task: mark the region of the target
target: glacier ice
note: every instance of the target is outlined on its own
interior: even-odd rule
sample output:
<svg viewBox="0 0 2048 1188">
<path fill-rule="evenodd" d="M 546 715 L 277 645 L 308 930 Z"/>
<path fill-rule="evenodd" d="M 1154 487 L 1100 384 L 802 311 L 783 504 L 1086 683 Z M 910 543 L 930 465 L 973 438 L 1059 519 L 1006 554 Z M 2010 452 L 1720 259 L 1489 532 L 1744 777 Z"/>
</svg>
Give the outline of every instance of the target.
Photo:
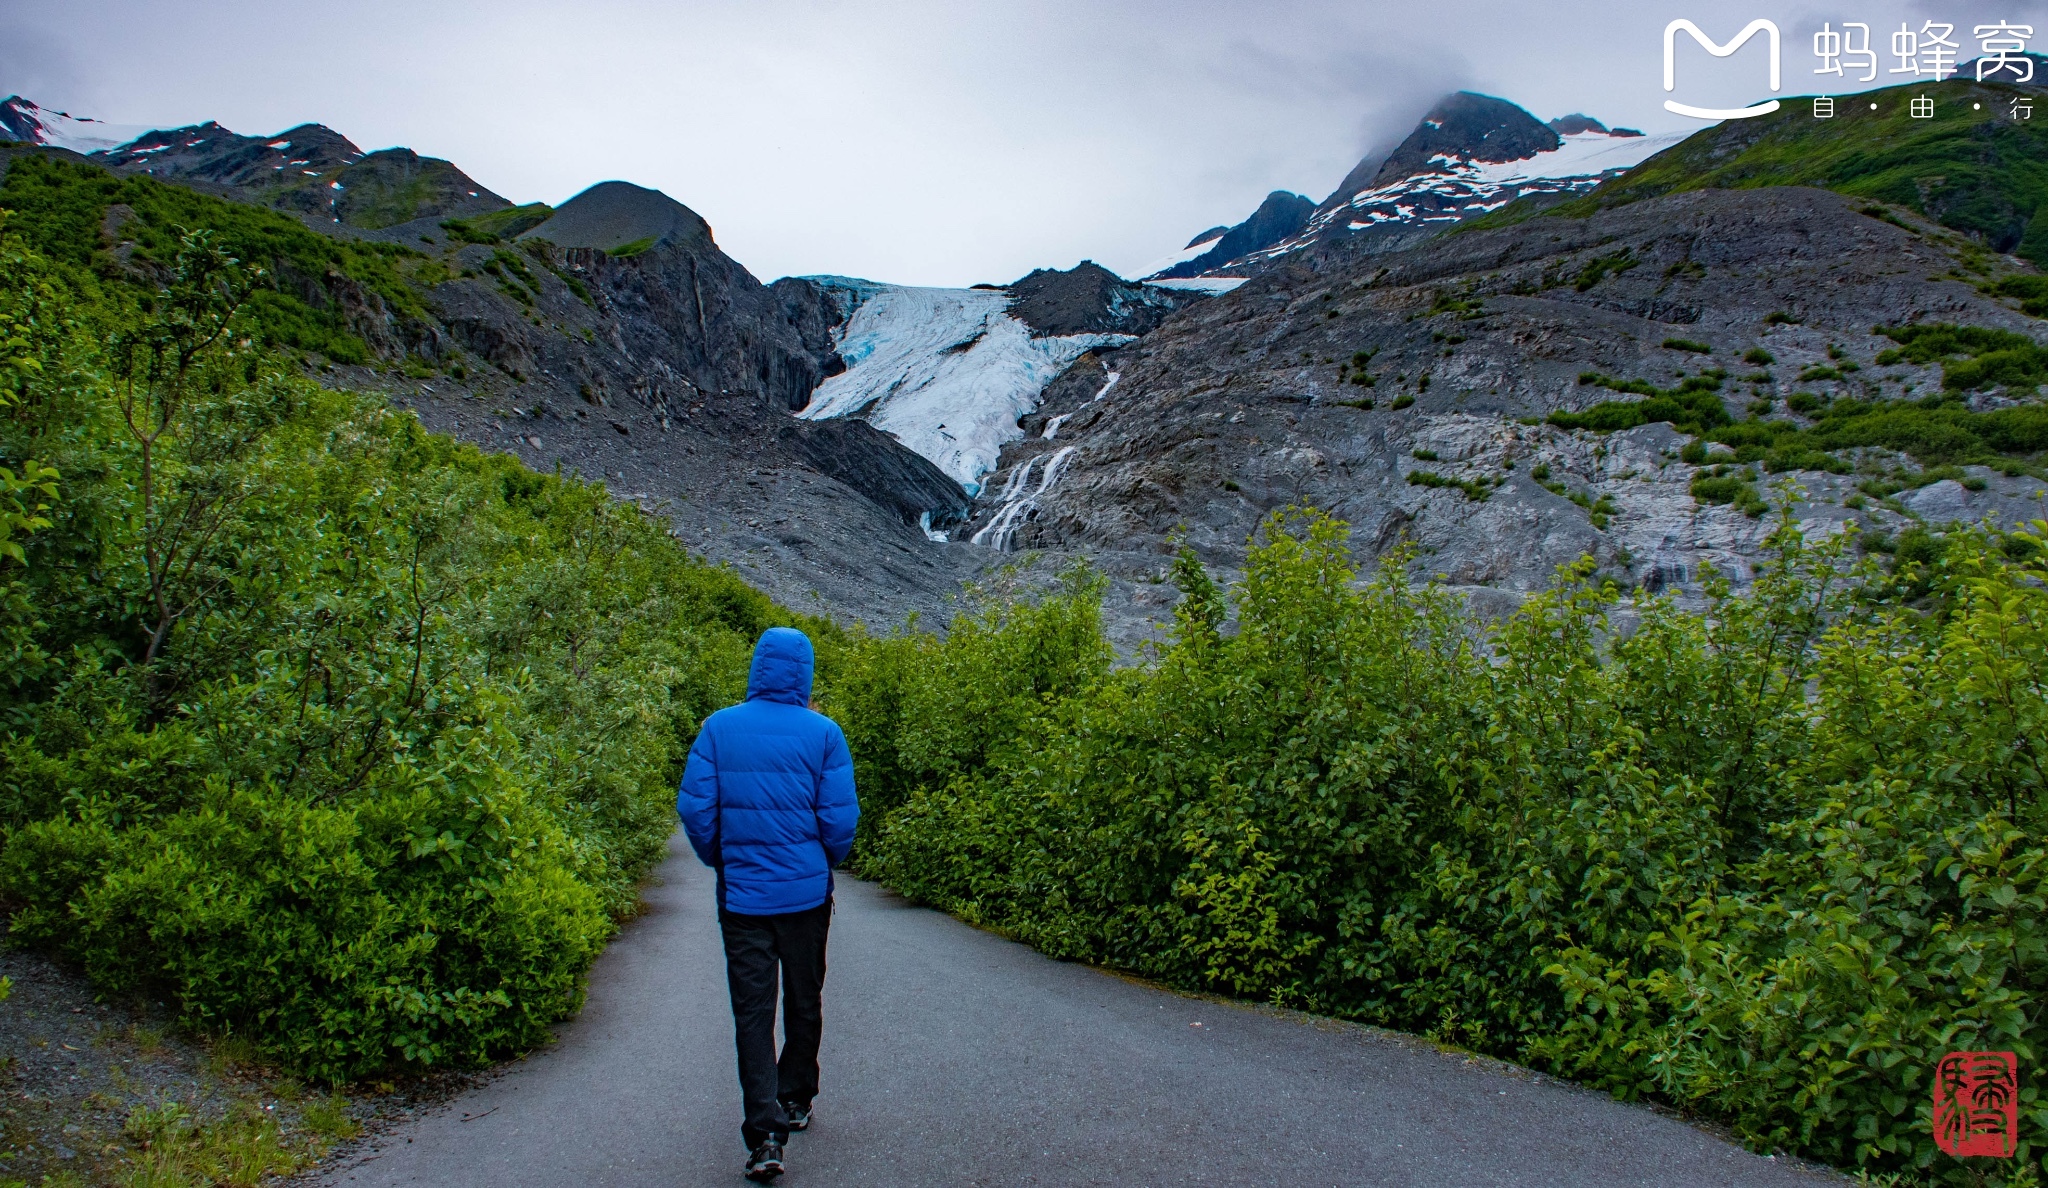
<svg viewBox="0 0 2048 1188">
<path fill-rule="evenodd" d="M 1129 335 L 1103 334 L 1033 337 L 1029 326 L 1007 313 L 1012 297 L 1001 290 L 908 287 L 822 276 L 812 279 L 856 303 L 839 333 L 838 351 L 849 368 L 823 382 L 799 415 L 809 420 L 858 415 L 934 463 L 973 495 L 996 464 L 1002 445 L 1025 436 L 1017 422 L 1036 408 L 1043 388 L 1077 358 L 1092 348 L 1132 341 Z"/>
</svg>

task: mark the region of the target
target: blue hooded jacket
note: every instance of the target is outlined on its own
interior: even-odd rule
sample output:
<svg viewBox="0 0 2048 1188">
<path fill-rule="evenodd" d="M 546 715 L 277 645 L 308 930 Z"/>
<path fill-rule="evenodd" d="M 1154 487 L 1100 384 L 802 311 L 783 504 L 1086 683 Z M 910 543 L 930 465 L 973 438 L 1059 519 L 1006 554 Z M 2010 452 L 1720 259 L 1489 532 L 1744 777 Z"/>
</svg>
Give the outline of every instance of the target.
<svg viewBox="0 0 2048 1188">
<path fill-rule="evenodd" d="M 719 872 L 719 902 L 727 911 L 748 915 L 773 915 L 807 910 L 826 902 L 832 891 L 831 871 L 850 851 L 859 812 L 850 753 L 839 725 L 808 708 L 813 678 L 813 648 L 806 635 L 788 627 L 764 631 L 754 652 L 746 701 L 711 714 L 691 747 L 679 792 L 678 811 L 697 857 Z"/>
</svg>

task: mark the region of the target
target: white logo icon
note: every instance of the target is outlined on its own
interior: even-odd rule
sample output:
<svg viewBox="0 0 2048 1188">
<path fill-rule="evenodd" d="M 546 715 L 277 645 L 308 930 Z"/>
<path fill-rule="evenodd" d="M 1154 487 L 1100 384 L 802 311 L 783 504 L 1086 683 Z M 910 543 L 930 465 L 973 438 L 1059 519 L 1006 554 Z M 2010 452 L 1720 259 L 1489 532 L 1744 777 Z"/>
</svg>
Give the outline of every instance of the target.
<svg viewBox="0 0 2048 1188">
<path fill-rule="evenodd" d="M 1717 44 L 1688 19 L 1676 19 L 1667 25 L 1663 38 L 1664 90 L 1675 90 L 1675 60 L 1676 36 L 1681 30 L 1689 34 L 1702 48 L 1715 57 L 1730 57 L 1760 31 L 1768 35 L 1770 56 L 1769 71 L 1770 90 L 1781 90 L 1780 55 L 1780 30 L 1768 19 L 1753 20 L 1726 45 Z M 1759 116 L 1778 111 L 1780 104 L 1776 99 L 1745 108 L 1725 109 L 1707 109 L 1667 100 L 1663 106 L 1672 113 L 1708 120 L 1734 119 Z"/>
</svg>

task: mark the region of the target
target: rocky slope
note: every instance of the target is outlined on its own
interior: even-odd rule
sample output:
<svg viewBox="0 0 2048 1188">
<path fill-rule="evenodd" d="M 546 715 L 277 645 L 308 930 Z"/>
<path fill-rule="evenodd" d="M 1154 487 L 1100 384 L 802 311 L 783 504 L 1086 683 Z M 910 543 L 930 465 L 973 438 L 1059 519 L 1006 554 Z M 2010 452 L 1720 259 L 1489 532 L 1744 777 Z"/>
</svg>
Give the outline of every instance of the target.
<svg viewBox="0 0 2048 1188">
<path fill-rule="evenodd" d="M 1233 292 L 1182 312 L 1141 342 L 1088 356 L 1053 385 L 993 474 L 963 536 L 999 550 L 1085 550 L 1158 559 L 1177 530 L 1209 561 L 1229 568 L 1266 514 L 1292 503 L 1312 503 L 1351 521 L 1354 543 L 1369 556 L 1410 538 L 1422 548 L 1415 572 L 1440 575 L 1506 607 L 1548 581 L 1555 567 L 1589 553 L 1620 579 L 1695 590 L 1705 563 L 1742 579 L 1769 521 L 1694 500 L 1688 487 L 1699 468 L 1677 457 L 1689 438 L 1663 423 L 1605 435 L 1539 423 L 1550 412 L 1587 406 L 1615 394 L 1579 379 L 1589 372 L 1672 388 L 1712 370 L 1731 418 L 1764 401 L 1781 416 L 1794 389 L 1863 397 L 1939 389 L 1939 371 L 1907 364 L 1877 367 L 1873 326 L 1948 320 L 2037 334 L 2038 322 L 1979 292 L 1957 268 L 1977 248 L 1942 228 L 1815 189 L 1776 188 L 1663 196 L 1583 218 L 1535 218 L 1511 227 L 1457 232 L 1408 250 L 1376 251 L 1356 238 L 1312 245 Z M 1804 472 L 1800 515 L 1818 529 L 1858 518 L 1880 533 L 1907 524 L 1909 511 L 1940 519 L 2046 514 L 2039 480 L 1973 468 L 1970 486 L 1941 482 L 1859 510 L 1855 476 Z M 1899 461 L 1872 451 L 1865 469 L 1879 472 Z M 1767 368 L 1741 359 L 1759 349 L 1776 362 Z"/>
<path fill-rule="evenodd" d="M 844 314 L 826 287 L 793 278 L 765 286 L 719 249 L 702 218 L 660 193 L 612 181 L 586 190 L 513 243 L 469 243 L 428 219 L 375 233 L 388 242 L 417 242 L 444 275 L 423 294 L 443 333 L 430 352 L 439 377 L 380 381 L 431 426 L 517 454 L 539 469 L 559 467 L 605 478 L 617 492 L 668 515 L 686 545 L 726 562 L 789 605 L 889 625 L 911 610 L 935 611 L 982 559 L 935 547 L 918 525 L 957 521 L 966 511 L 967 493 L 932 463 L 862 420 L 809 423 L 793 417 L 825 378 L 843 370 L 831 333 Z"/>
</svg>

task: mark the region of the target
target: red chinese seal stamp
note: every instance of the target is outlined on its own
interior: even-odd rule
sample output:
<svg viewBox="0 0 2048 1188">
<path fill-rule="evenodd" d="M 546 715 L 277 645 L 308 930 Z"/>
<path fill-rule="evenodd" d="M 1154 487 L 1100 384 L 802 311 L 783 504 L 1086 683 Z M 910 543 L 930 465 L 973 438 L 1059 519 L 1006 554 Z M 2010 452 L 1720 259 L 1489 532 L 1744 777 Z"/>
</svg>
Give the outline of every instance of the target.
<svg viewBox="0 0 2048 1188">
<path fill-rule="evenodd" d="M 2016 1056 L 2011 1052 L 1954 1052 L 1943 1057 L 1934 1074 L 1932 1128 L 1938 1148 L 1952 1156 L 2012 1157 L 2017 1147 L 2018 1085 Z"/>
</svg>

